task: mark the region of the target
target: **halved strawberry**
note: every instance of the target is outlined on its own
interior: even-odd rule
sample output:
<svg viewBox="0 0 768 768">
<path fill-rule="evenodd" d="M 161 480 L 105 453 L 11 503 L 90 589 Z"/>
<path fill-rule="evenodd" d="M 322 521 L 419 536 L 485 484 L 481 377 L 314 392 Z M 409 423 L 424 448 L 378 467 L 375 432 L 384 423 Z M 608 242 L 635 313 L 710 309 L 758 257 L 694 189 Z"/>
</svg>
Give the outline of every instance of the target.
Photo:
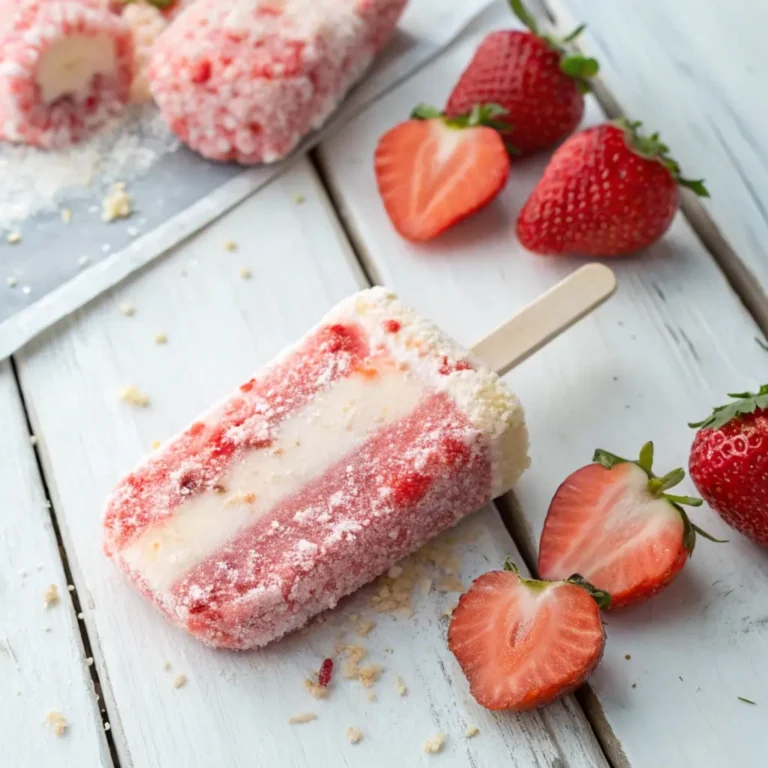
<svg viewBox="0 0 768 768">
<path fill-rule="evenodd" d="M 681 505 L 700 506 L 702 499 L 667 494 L 667 490 L 680 483 L 686 474 L 678 468 L 659 478 L 652 473 L 653 444 L 649 442 L 641 449 L 638 462 L 631 462 L 600 449 L 596 451 L 592 463 L 571 474 L 559 487 L 549 507 L 540 543 L 538 570 L 543 579 L 559 579 L 577 571 L 598 588 L 607 591 L 612 597 L 612 607 L 617 608 L 640 602 L 659 592 L 671 582 L 693 552 L 697 533 L 711 540 L 717 541 L 690 521 Z"/>
<path fill-rule="evenodd" d="M 498 131 L 499 127 L 507 125 L 496 119 L 506 112 L 495 105 L 475 106 L 470 113 L 459 117 L 447 118 L 434 108 L 422 106 L 413 111 L 412 119 L 398 125 L 382 136 L 375 151 L 375 170 L 379 191 L 388 214 L 398 232 L 408 240 L 423 241 L 430 239 L 489 203 L 504 188 L 510 169 L 508 151 Z"/>
<path fill-rule="evenodd" d="M 472 694 L 479 704 L 493 710 L 507 709 L 521 711 L 542 706 L 576 689 L 591 673 L 602 657 L 606 638 L 599 609 L 611 603 L 608 594 L 595 589 L 577 575 L 565 581 L 547 582 L 521 577 L 514 566 L 507 562 L 503 571 L 492 571 L 477 578 L 454 610 L 448 634 L 448 643 L 469 681 Z"/>
</svg>

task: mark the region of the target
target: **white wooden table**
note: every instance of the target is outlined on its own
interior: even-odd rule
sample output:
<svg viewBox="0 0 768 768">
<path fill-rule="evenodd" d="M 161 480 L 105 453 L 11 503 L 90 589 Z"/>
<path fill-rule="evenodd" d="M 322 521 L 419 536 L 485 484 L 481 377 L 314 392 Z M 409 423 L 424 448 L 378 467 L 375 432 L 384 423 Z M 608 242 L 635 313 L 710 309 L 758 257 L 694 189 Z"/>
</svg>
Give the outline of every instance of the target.
<svg viewBox="0 0 768 768">
<path fill-rule="evenodd" d="M 395 235 L 377 198 L 371 160 L 378 136 L 422 100 L 440 104 L 484 33 L 512 23 L 502 4 L 488 12 L 445 54 L 380 100 L 283 176 L 142 273 L 54 328 L 0 367 L 0 764 L 9 768 L 58 767 L 185 768 L 391 766 L 556 767 L 765 766 L 768 744 L 768 554 L 730 530 L 707 508 L 695 512 L 697 523 L 730 544 L 700 543 L 691 562 L 668 590 L 644 606 L 609 616 L 605 660 L 581 694 L 527 715 L 491 714 L 476 705 L 445 642 L 445 612 L 457 595 L 434 590 L 418 597 L 411 619 L 371 614 L 371 587 L 347 600 L 322 626 L 258 652 L 237 654 L 207 649 L 168 625 L 130 587 L 101 552 L 101 511 L 106 493 L 128 467 L 301 334 L 337 300 L 370 282 L 387 284 L 467 345 L 579 265 L 575 260 L 542 258 L 523 252 L 513 236 L 514 218 L 547 158 L 518 161 L 501 200 L 433 244 L 414 248 Z M 685 465 L 692 435 L 685 423 L 701 417 L 728 392 L 761 384 L 768 358 L 753 340 L 761 331 L 721 271 L 733 277 L 755 317 L 768 319 L 768 179 L 764 135 L 768 54 L 759 33 L 768 23 L 768 8 L 748 0 L 735 0 L 725 15 L 717 2 L 553 0 L 547 10 L 558 23 L 582 18 L 592 25 L 583 45 L 603 60 L 603 84 L 630 114 L 662 130 L 689 175 L 705 175 L 714 198 L 705 209 L 686 208 L 711 253 L 682 214 L 662 243 L 643 255 L 614 262 L 621 289 L 606 306 L 512 373 L 508 381 L 525 403 L 531 431 L 533 463 L 513 498 L 479 512 L 461 526 L 457 546 L 464 583 L 510 556 L 532 564 L 548 501 L 559 482 L 599 445 L 627 454 L 654 438 L 660 466 Z M 341 630 L 384 667 L 373 702 L 359 683 L 337 679 L 330 698 L 318 702 L 304 690 L 303 681 L 333 649 Z M 152 398 L 148 409 L 134 409 L 118 400 L 118 390 L 133 383 Z M 355 637 L 349 617 L 371 615 L 377 624 L 367 637 Z M 424 754 L 423 742 L 440 731 L 449 736 L 440 755 Z M 69 722 L 64 736 L 56 737 L 44 718 L 56 710 Z M 590 97 L 586 123 L 604 119 L 597 102 Z M 46 609 L 42 593 L 57 584 L 60 600 Z M 289 717 L 311 710 L 314 722 L 291 726 Z M 344 731 L 354 725 L 365 735 L 350 745 Z M 117 310 L 123 300 L 137 307 L 131 318 Z M 470 740 L 463 734 L 470 723 L 481 731 Z M 397 690 L 396 675 L 408 686 L 404 697 Z M 234 254 L 222 246 L 227 239 L 239 244 Z M 153 343 L 156 333 L 166 333 L 167 345 Z"/>
</svg>

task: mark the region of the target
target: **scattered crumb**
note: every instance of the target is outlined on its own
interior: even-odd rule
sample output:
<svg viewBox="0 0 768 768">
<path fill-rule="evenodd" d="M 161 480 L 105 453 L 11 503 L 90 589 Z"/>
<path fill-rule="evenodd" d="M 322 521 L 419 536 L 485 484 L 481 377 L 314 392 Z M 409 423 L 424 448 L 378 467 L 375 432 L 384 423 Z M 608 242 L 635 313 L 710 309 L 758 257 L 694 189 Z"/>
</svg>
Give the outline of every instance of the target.
<svg viewBox="0 0 768 768">
<path fill-rule="evenodd" d="M 12 288 L 16 286 L 17 282 L 16 278 L 12 276 L 7 276 L 6 281 L 7 285 Z"/>
<path fill-rule="evenodd" d="M 24 286 L 22 286 L 22 292 L 26 295 L 30 294 L 31 292 L 31 287 L 26 285 Z"/>
<path fill-rule="evenodd" d="M 350 743 L 355 744 L 361 741 L 363 736 L 362 732 L 359 728 L 353 727 L 348 727 L 346 730 L 346 736 Z"/>
<path fill-rule="evenodd" d="M 125 183 L 120 182 L 112 185 L 109 191 L 102 202 L 102 221 L 109 222 L 122 218 L 126 218 L 130 216 L 132 212 L 132 206 L 131 201 L 126 191 L 126 187 Z"/>
<path fill-rule="evenodd" d="M 68 725 L 66 718 L 59 712 L 55 711 L 51 711 L 46 716 L 46 720 L 56 736 L 60 737 L 64 735 Z"/>
<path fill-rule="evenodd" d="M 121 314 L 127 317 L 133 316 L 135 313 L 135 306 L 131 303 L 126 301 L 119 304 L 119 310 Z"/>
<path fill-rule="evenodd" d="M 72 211 L 68 208 L 63 208 L 61 211 L 61 221 L 65 224 L 69 224 L 71 220 L 72 216 Z"/>
<path fill-rule="evenodd" d="M 154 440 L 151 445 L 152 450 L 155 450 L 160 447 L 161 444 L 159 440 Z"/>
<path fill-rule="evenodd" d="M 252 274 L 249 269 L 248 269 L 244 267 L 240 269 L 239 274 L 240 278 L 246 280 L 250 279 L 252 276 Z"/>
<path fill-rule="evenodd" d="M 293 196 L 293 202 L 298 205 L 302 204 L 306 200 L 305 196 L 299 193 L 294 193 Z"/>
<path fill-rule="evenodd" d="M 187 678 L 185 674 L 177 675 L 173 681 L 173 687 L 177 689 L 182 687 L 187 683 Z"/>
<path fill-rule="evenodd" d="M 68 584 L 67 588 L 69 592 L 74 592 L 75 588 L 76 587 L 72 584 Z"/>
<path fill-rule="evenodd" d="M 10 244 L 16 244 L 20 242 L 22 238 L 20 231 L 11 231 L 7 236 L 7 242 Z"/>
<path fill-rule="evenodd" d="M 367 695 L 368 700 L 372 702 L 373 702 L 377 701 L 377 697 L 374 691 L 372 690 L 368 690 Z"/>
<path fill-rule="evenodd" d="M 138 390 L 138 388 L 132 385 L 121 388 L 119 395 L 120 400 L 130 405 L 144 408 L 149 405 L 149 397 Z"/>
<path fill-rule="evenodd" d="M 172 664 L 168 661 L 166 659 L 163 666 L 164 670 L 168 671 L 172 669 Z"/>
<path fill-rule="evenodd" d="M 93 657 L 89 657 L 85 659 L 88 667 L 92 666 L 94 664 L 94 660 Z"/>
<path fill-rule="evenodd" d="M 403 573 L 403 568 L 398 565 L 394 565 L 387 571 L 387 576 L 392 579 L 396 579 L 400 577 Z"/>
<path fill-rule="evenodd" d="M 111 726 L 109 722 L 105 722 L 104 725 L 104 729 L 105 731 L 109 731 L 111 730 Z"/>
<path fill-rule="evenodd" d="M 85 613 L 81 612 L 77 614 L 77 618 L 82 621 L 83 619 L 84 621 L 84 614 Z"/>
<path fill-rule="evenodd" d="M 82 255 L 84 256 L 79 257 L 78 262 L 77 262 L 79 267 L 83 267 L 87 265 L 88 264 L 90 260 L 88 256 Z"/>
<path fill-rule="evenodd" d="M 305 712 L 292 716 L 288 720 L 289 724 L 301 724 L 310 722 L 318 718 L 314 712 Z"/>
<path fill-rule="evenodd" d="M 225 504 L 228 506 L 244 504 L 250 504 L 254 503 L 256 499 L 256 495 L 251 492 L 243 493 L 234 494 L 226 500 Z"/>
<path fill-rule="evenodd" d="M 395 678 L 395 686 L 396 690 L 400 696 L 404 696 L 407 692 L 407 688 L 404 683 L 401 677 L 396 675 Z"/>
<path fill-rule="evenodd" d="M 44 603 L 46 608 L 49 608 L 59 602 L 59 597 L 58 588 L 55 584 L 51 584 L 45 591 L 43 595 Z"/>
<path fill-rule="evenodd" d="M 631 655 L 630 654 L 626 654 L 625 657 L 626 660 L 630 660 L 631 659 Z"/>
<path fill-rule="evenodd" d="M 365 665 L 367 666 L 357 668 L 355 677 L 359 679 L 364 688 L 368 689 L 373 687 L 380 677 L 383 670 L 382 666 L 378 664 Z"/>
<path fill-rule="evenodd" d="M 238 250 L 238 246 L 236 242 L 231 240 L 226 240 L 223 245 L 224 249 L 230 252 L 235 252 Z"/>
<path fill-rule="evenodd" d="M 159 345 L 163 345 L 167 343 L 168 339 L 165 333 L 160 332 L 160 333 L 155 334 L 154 338 L 154 342 Z"/>
<path fill-rule="evenodd" d="M 317 676 L 314 674 L 314 679 L 308 678 L 304 680 L 304 687 L 315 699 L 323 699 L 328 697 L 329 690 L 328 686 L 321 686 L 317 681 Z"/>
<path fill-rule="evenodd" d="M 465 734 L 465 738 L 472 738 L 479 733 L 479 728 L 472 724 L 471 724 L 466 727 Z"/>
<path fill-rule="evenodd" d="M 38 438 L 34 435 L 30 435 L 30 444 L 33 446 L 37 445 L 38 441 Z"/>
<path fill-rule="evenodd" d="M 438 733 L 426 741 L 424 745 L 424 752 L 432 754 L 441 752 L 448 736 L 444 733 Z"/>
<path fill-rule="evenodd" d="M 449 574 L 447 575 L 441 576 L 438 582 L 438 589 L 442 592 L 457 592 L 462 593 L 465 591 L 465 587 L 459 577 L 454 574 Z"/>
<path fill-rule="evenodd" d="M 350 622 L 357 633 L 362 637 L 367 637 L 371 631 L 375 628 L 376 624 L 374 621 L 363 618 L 353 614 L 350 618 Z"/>
</svg>

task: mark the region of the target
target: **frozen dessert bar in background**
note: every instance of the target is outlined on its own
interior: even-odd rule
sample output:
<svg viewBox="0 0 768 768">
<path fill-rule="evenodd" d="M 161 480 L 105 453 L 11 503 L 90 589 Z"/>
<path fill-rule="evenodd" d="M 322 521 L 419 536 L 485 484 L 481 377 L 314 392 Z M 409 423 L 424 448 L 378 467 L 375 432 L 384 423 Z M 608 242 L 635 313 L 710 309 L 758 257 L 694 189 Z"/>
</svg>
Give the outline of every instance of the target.
<svg viewBox="0 0 768 768">
<path fill-rule="evenodd" d="M 306 134 L 322 125 L 390 37 L 407 0 L 198 0 L 182 12 L 157 42 L 149 74 L 151 92 L 170 128 L 193 149 L 207 158 L 251 164 L 276 161 L 289 153 Z"/>
<path fill-rule="evenodd" d="M 240 649 L 260 646 L 302 625 L 483 504 L 511 488 L 528 464 L 528 439 L 521 405 L 494 373 L 470 358 L 466 351 L 384 289 L 374 287 L 341 301 L 317 327 L 231 396 L 153 454 L 119 483 L 109 500 L 105 519 L 106 551 L 170 620 L 210 645 Z"/>
<path fill-rule="evenodd" d="M 26 143 L 46 148 L 58 148 L 78 140 L 121 111 L 129 96 L 134 64 L 132 35 L 128 25 L 98 0 L 0 0 L 0 138 L 13 142 Z"/>
</svg>

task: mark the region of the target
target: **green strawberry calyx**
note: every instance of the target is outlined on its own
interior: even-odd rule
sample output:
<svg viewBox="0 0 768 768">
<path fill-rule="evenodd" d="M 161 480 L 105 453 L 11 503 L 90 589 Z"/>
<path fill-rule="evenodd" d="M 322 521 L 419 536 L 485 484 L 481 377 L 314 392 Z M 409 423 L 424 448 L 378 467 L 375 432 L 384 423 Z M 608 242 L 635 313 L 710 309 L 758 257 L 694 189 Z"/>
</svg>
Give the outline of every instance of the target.
<svg viewBox="0 0 768 768">
<path fill-rule="evenodd" d="M 744 392 L 740 393 L 728 393 L 728 397 L 735 398 L 733 402 L 714 408 L 712 414 L 700 422 L 689 423 L 688 427 L 699 429 L 719 429 L 729 422 L 744 415 L 752 414 L 756 411 L 768 408 L 768 384 L 763 384 L 757 393 Z"/>
<path fill-rule="evenodd" d="M 656 160 L 664 165 L 678 184 L 694 192 L 698 197 L 710 197 L 709 193 L 705 186 L 703 179 L 690 179 L 683 177 L 680 166 L 669 154 L 669 147 L 661 141 L 658 131 L 647 137 L 638 131 L 642 123 L 638 121 L 630 121 L 625 118 L 620 118 L 612 122 L 614 125 L 624 131 L 626 143 L 635 153 L 647 159 Z"/>
<path fill-rule="evenodd" d="M 601 609 L 608 609 L 611 604 L 611 596 L 608 592 L 598 589 L 579 574 L 574 574 L 567 579 L 561 582 L 575 585 L 587 591 Z M 522 584 L 535 591 L 541 591 L 547 588 L 553 583 L 558 582 L 550 582 L 521 576 L 517 566 L 509 556 L 504 560 L 503 570 L 514 572 Z"/>
<path fill-rule="evenodd" d="M 499 104 L 490 103 L 488 104 L 475 104 L 469 112 L 458 116 L 447 116 L 437 108 L 426 104 L 420 104 L 412 110 L 410 117 L 417 120 L 427 120 L 438 119 L 447 126 L 458 130 L 483 126 L 491 128 L 501 134 L 503 139 L 513 131 L 512 124 L 503 119 L 509 112 Z M 513 155 L 520 153 L 509 141 L 503 140 L 508 152 Z"/>
<path fill-rule="evenodd" d="M 530 32 L 544 40 L 556 51 L 561 55 L 560 68 L 562 72 L 576 81 L 581 92 L 585 93 L 591 90 L 589 80 L 599 73 L 599 64 L 597 60 L 568 50 L 569 45 L 585 30 L 587 24 L 581 24 L 565 37 L 561 38 L 541 33 L 537 21 L 525 6 L 523 0 L 508 0 L 511 9 L 515 16 L 528 28 Z"/>
<path fill-rule="evenodd" d="M 704 503 L 701 498 L 670 494 L 666 491 L 676 486 L 685 478 L 685 471 L 681 468 L 677 468 L 660 477 L 655 475 L 652 470 L 654 451 L 653 443 L 649 441 L 643 445 L 640 451 L 638 460 L 632 461 L 623 458 L 599 448 L 594 453 L 593 462 L 599 464 L 609 470 L 621 464 L 631 463 L 637 466 L 645 472 L 648 477 L 647 491 L 653 498 L 666 500 L 676 509 L 681 516 L 684 526 L 683 543 L 690 556 L 694 550 L 697 534 L 711 541 L 719 543 L 727 543 L 723 540 L 717 539 L 690 521 L 688 515 L 683 506 L 699 507 Z"/>
</svg>

